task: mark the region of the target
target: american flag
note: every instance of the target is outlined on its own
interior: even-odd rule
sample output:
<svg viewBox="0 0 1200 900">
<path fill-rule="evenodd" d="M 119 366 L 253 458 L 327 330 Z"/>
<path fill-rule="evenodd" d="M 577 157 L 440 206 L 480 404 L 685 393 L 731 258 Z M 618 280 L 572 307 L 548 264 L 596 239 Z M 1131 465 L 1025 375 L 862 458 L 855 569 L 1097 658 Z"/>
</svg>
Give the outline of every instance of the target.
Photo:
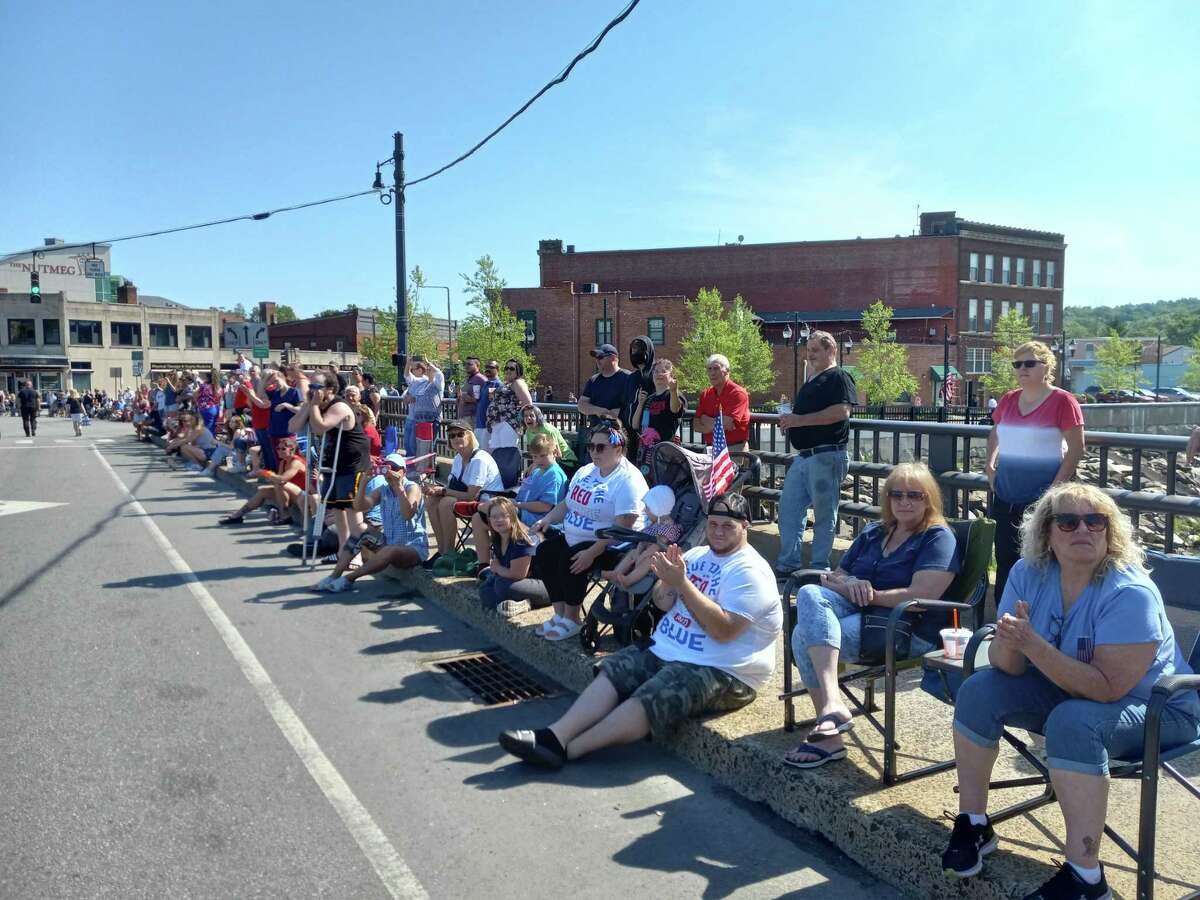
<svg viewBox="0 0 1200 900">
<path fill-rule="evenodd" d="M 728 448 L 720 412 L 718 410 L 714 427 L 711 451 L 712 466 L 704 490 L 704 498 L 707 503 L 723 492 L 732 482 L 736 476 L 737 469 L 732 460 Z"/>
</svg>

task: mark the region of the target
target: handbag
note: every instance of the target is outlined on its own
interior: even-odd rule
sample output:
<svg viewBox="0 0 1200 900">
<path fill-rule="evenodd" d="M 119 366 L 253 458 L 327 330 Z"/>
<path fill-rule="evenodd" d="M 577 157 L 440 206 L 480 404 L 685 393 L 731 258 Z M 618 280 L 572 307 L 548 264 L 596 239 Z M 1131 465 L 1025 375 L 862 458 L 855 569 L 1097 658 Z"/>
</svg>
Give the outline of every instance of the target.
<svg viewBox="0 0 1200 900">
<path fill-rule="evenodd" d="M 867 606 L 861 613 L 860 650 L 857 661 L 864 664 L 873 665 L 883 664 L 886 659 L 886 639 L 888 623 L 893 611 L 890 607 Z M 910 654 L 913 629 L 913 621 L 906 615 L 897 622 L 894 634 L 895 659 L 899 660 L 906 659 Z"/>
</svg>

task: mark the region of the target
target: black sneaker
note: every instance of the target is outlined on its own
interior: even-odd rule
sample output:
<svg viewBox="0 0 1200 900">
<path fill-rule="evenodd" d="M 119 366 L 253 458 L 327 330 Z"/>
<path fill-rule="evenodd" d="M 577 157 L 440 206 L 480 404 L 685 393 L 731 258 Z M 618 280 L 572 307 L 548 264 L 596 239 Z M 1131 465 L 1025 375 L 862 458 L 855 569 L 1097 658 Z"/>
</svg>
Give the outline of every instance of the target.
<svg viewBox="0 0 1200 900">
<path fill-rule="evenodd" d="M 948 873 L 961 878 L 974 876 L 981 871 L 984 856 L 996 849 L 998 841 L 990 822 L 983 825 L 973 825 L 968 814 L 959 814 L 954 820 L 954 825 L 949 844 L 942 857 L 942 867 Z"/>
<path fill-rule="evenodd" d="M 1090 884 L 1082 879 L 1071 864 L 1064 862 L 1057 874 L 1039 888 L 1026 896 L 1023 900 L 1110 900 L 1112 894 L 1104 876 L 1103 868 L 1101 864 L 1101 880 L 1096 884 Z"/>
<path fill-rule="evenodd" d="M 442 555 L 440 552 L 436 552 L 420 563 L 421 568 L 427 571 L 431 570 L 438 559 L 440 559 Z"/>
</svg>

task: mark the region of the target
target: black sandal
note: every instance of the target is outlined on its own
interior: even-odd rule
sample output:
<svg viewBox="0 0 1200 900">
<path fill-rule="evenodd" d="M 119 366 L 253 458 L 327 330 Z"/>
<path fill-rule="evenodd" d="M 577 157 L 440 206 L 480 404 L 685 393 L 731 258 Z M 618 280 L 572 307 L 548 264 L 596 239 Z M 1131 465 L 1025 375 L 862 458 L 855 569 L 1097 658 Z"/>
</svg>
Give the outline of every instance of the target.
<svg viewBox="0 0 1200 900">
<path fill-rule="evenodd" d="M 817 719 L 805 739 L 807 741 L 826 739 L 838 735 L 854 730 L 855 724 L 852 717 L 843 721 L 838 715 L 831 713 Z M 835 726 L 835 730 L 831 731 L 818 730 L 824 722 L 832 722 Z"/>
<path fill-rule="evenodd" d="M 241 524 L 244 520 L 244 515 L 231 514 L 222 517 L 217 524 L 224 525 Z"/>
</svg>

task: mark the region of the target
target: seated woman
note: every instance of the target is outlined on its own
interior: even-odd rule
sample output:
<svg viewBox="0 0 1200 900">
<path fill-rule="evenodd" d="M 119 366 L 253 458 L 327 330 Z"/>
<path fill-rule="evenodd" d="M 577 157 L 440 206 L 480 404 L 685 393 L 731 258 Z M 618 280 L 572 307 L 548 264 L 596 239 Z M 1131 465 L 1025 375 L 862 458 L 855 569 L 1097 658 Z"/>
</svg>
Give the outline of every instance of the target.
<svg viewBox="0 0 1200 900">
<path fill-rule="evenodd" d="M 528 576 L 533 555 L 535 551 L 528 532 L 521 521 L 514 502 L 506 497 L 499 497 L 489 501 L 487 516 L 490 569 L 480 589 L 481 600 L 486 607 L 495 609 L 508 599 L 509 589 L 515 584 Z"/>
<path fill-rule="evenodd" d="M 206 474 L 215 477 L 218 469 L 222 467 L 226 459 L 232 456 L 236 459 L 237 454 L 235 445 L 238 438 L 244 438 L 245 425 L 239 416 L 229 416 L 222 424 L 217 435 L 217 446 L 210 458 L 206 470 Z"/>
<path fill-rule="evenodd" d="M 813 768 L 846 756 L 842 734 L 854 728 L 851 713 L 842 701 L 836 678 L 840 654 L 853 661 L 861 648 L 862 609 L 869 606 L 891 608 L 908 599 L 939 599 L 952 582 L 958 569 L 955 536 L 943 520 L 941 491 L 928 468 L 919 462 L 896 465 L 882 486 L 881 521 L 866 528 L 846 552 L 836 570 L 823 576 L 821 585 L 804 585 L 796 596 L 797 624 L 792 635 L 792 654 L 818 715 L 815 726 L 803 743 L 783 757 L 785 764 L 801 768 Z M 916 654 L 933 648 L 941 617 L 926 613 L 914 630 L 912 651 Z"/>
<path fill-rule="evenodd" d="M 441 557 L 453 557 L 457 530 L 455 504 L 465 501 L 484 501 L 502 492 L 503 486 L 499 470 L 489 453 L 479 448 L 472 424 L 465 420 L 455 420 L 446 427 L 450 447 L 455 453 L 447 486 L 426 483 L 424 491 L 430 523 L 437 540 L 438 551 L 422 563 L 423 567 L 430 570 Z"/>
<path fill-rule="evenodd" d="M 578 463 L 573 449 L 556 426 L 548 422 L 537 405 L 529 404 L 522 409 L 524 428 L 522 439 L 523 450 L 527 453 L 532 453 L 532 443 L 538 435 L 545 435 L 551 440 L 557 459 L 567 468 L 574 469 Z"/>
<path fill-rule="evenodd" d="M 262 469 L 259 474 L 265 483 L 235 512 L 220 518 L 219 525 L 240 524 L 248 513 L 269 502 L 274 504 L 270 520 L 273 525 L 287 523 L 287 511 L 303 497 L 307 497 L 310 515 L 315 514 L 318 499 L 315 493 L 309 492 L 306 496 L 307 476 L 306 464 L 303 455 L 297 452 L 297 442 L 295 437 L 288 437 L 280 440 L 277 447 L 280 468 L 278 472 Z"/>
<path fill-rule="evenodd" d="M 644 499 L 648 488 L 642 473 L 625 458 L 626 434 L 619 422 L 609 420 L 590 428 L 587 445 L 592 461 L 578 470 L 569 484 L 566 497 L 534 525 L 530 532 L 545 539 L 538 547 L 534 567 L 553 601 L 554 615 L 541 626 L 537 633 L 548 640 L 561 641 L 579 632 L 589 574 L 593 568 L 612 568 L 621 557 L 609 547 L 611 540 L 597 537 L 597 531 L 615 525 L 633 528 L 641 527 Z M 563 522 L 563 532 L 550 535 L 550 526 Z"/>
<path fill-rule="evenodd" d="M 199 417 L 193 413 L 180 413 L 179 418 L 179 429 L 177 436 L 168 441 L 164 449 L 173 468 L 172 452 L 177 452 L 180 457 L 187 460 L 189 471 L 203 471 L 216 448 L 215 438 L 200 421 Z"/>
<path fill-rule="evenodd" d="M 964 680 L 955 703 L 954 734 L 960 806 L 942 868 L 962 878 L 980 872 L 983 856 L 997 848 L 997 838 L 986 816 L 988 787 L 1003 727 L 1009 725 L 1045 734 L 1049 773 L 1066 825 L 1066 862 L 1052 879 L 1028 897 L 1111 897 L 1098 856 L 1106 818 L 1109 759 L 1139 759 L 1143 748 L 1146 709 L 1155 682 L 1166 675 L 1191 673 L 1167 619 L 1161 595 L 1144 568 L 1144 553 L 1135 540 L 1130 523 L 1107 495 L 1091 485 L 1067 482 L 1049 488 L 1021 526 L 1021 559 L 1014 565 L 999 604 L 995 638 L 989 646 L 990 666 Z M 1164 750 L 1200 739 L 1200 698 L 1195 691 L 1179 694 L 1164 708 L 1160 744 Z"/>
</svg>

